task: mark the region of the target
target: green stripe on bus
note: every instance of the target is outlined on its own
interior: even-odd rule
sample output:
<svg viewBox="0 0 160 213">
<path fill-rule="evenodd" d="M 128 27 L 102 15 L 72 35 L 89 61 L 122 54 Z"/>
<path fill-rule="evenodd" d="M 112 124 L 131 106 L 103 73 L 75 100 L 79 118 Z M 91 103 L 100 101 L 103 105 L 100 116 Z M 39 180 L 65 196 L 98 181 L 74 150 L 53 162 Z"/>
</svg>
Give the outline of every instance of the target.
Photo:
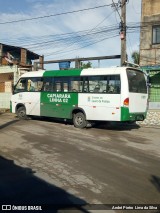
<svg viewBox="0 0 160 213">
<path fill-rule="evenodd" d="M 10 111 L 12 114 L 12 102 L 10 100 Z"/>
<path fill-rule="evenodd" d="M 74 69 L 70 70 L 58 70 L 52 71 L 54 70 L 46 71 L 44 72 L 43 76 L 46 77 L 53 77 L 57 76 L 55 77 L 70 76 L 80 76 L 82 69 Z"/>
<path fill-rule="evenodd" d="M 125 107 L 121 107 L 121 121 L 134 121 L 138 120 L 136 119 L 138 115 L 143 115 L 144 117 L 145 118 L 146 118 L 147 112 L 142 112 L 144 113 L 138 112 L 140 113 L 136 112 L 138 113 L 131 113 L 129 112 L 129 108 Z"/>
<path fill-rule="evenodd" d="M 130 117 L 129 108 L 125 107 L 121 107 L 121 121 L 125 121 L 130 120 Z"/>
<path fill-rule="evenodd" d="M 68 93 L 62 92 L 58 93 L 52 92 L 42 92 L 41 95 L 41 103 L 40 114 L 41 116 L 56 117 L 61 118 L 65 118 L 69 119 L 72 118 L 72 110 L 77 107 L 78 103 L 78 93 Z"/>
</svg>

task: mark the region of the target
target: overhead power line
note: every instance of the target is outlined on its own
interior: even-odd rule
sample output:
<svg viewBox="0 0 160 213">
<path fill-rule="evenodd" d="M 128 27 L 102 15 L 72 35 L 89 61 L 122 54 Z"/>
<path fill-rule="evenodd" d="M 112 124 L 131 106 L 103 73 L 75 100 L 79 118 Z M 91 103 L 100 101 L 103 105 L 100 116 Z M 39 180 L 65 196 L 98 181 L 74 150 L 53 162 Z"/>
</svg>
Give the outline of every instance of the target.
<svg viewBox="0 0 160 213">
<path fill-rule="evenodd" d="M 122 16 L 121 18 L 121 16 L 118 10 L 118 5 L 113 1 L 115 0 L 112 0 L 112 4 L 113 2 L 112 7 L 114 7 L 118 14 L 121 21 Z"/>
<path fill-rule="evenodd" d="M 12 45 L 18 45 L 23 44 L 23 48 L 24 47 L 31 50 L 32 51 L 37 51 L 41 54 L 45 55 L 46 56 L 64 54 L 80 49 L 87 47 L 111 38 L 119 36 L 119 27 L 116 23 L 116 25 L 105 26 L 97 28 L 98 24 L 97 26 L 91 29 L 80 31 L 68 33 L 59 34 L 44 36 L 38 36 L 34 38 L 29 38 L 31 37 L 25 38 L 25 37 L 10 40 L 10 43 L 12 40 Z M 128 23 L 127 28 L 127 32 L 130 33 L 137 33 L 140 28 L 145 30 L 146 24 L 140 27 L 140 23 L 136 22 L 137 23 Z M 20 42 L 23 41 L 23 43 Z"/>
<path fill-rule="evenodd" d="M 63 44 L 60 42 L 64 41 L 64 42 L 73 40 L 77 42 L 80 42 L 81 40 L 80 38 L 92 37 L 93 38 L 97 36 L 98 33 L 99 35 L 105 33 L 109 34 L 113 32 L 115 29 L 118 32 L 119 27 L 116 25 L 105 26 L 97 28 L 96 28 L 98 25 L 97 26 L 91 29 L 81 31 L 77 31 L 68 33 L 59 34 L 44 36 L 29 37 L 27 38 L 23 37 L 14 39 L 13 38 L 8 41 L 8 40 L 6 41 L 13 44 L 11 45 L 19 45 L 19 46 L 23 45 L 23 47 L 28 48 L 34 48 L 36 47 L 41 48 L 43 44 L 44 46 L 57 43 L 59 44 Z M 5 44 L 6 40 L 6 39 L 0 41 Z M 82 42 L 84 42 L 83 39 Z"/>
<path fill-rule="evenodd" d="M 63 15 L 75 13 L 85 11 L 92 10 L 108 6 L 112 5 L 110 4 L 106 5 L 105 3 L 105 5 L 95 6 L 97 7 L 86 8 L 78 10 L 76 10 L 65 12 L 54 14 L 43 16 L 29 18 L 16 20 L 3 22 L 0 22 L 1 26 L 3 24 L 8 24 L 20 22 L 26 21 L 30 21 L 40 19 L 52 17 Z"/>
<path fill-rule="evenodd" d="M 32 51 L 38 51 L 40 55 L 41 54 L 45 55 L 45 57 L 52 55 L 56 56 L 73 52 L 79 49 L 85 48 L 92 45 L 96 44 L 108 39 L 119 36 L 119 26 L 118 24 L 100 27 L 97 27 L 106 19 L 104 19 L 97 25 L 94 28 L 85 30 L 67 33 L 51 35 L 42 36 L 30 37 L 13 38 L 8 41 L 7 39 L 7 44 L 8 42 L 12 45 L 16 45 L 20 46 L 22 45 L 26 48 L 31 50 Z M 142 24 L 139 22 L 131 22 L 127 24 L 127 33 L 135 33 L 139 32 L 140 28 L 142 30 L 148 29 L 146 27 L 148 23 L 144 22 Z M 6 43 L 6 37 L 5 39 L 1 41 L 2 43 Z"/>
<path fill-rule="evenodd" d="M 73 42 L 71 42 L 68 46 L 67 44 L 67 49 L 68 49 L 76 43 L 78 42 L 79 43 L 82 41 L 84 41 L 84 37 L 86 37 L 90 35 L 94 30 L 95 32 L 95 29 L 103 23 L 113 12 L 112 12 L 108 15 L 100 22 L 94 27 L 90 30 L 88 31 L 87 32 L 87 33 L 77 37 L 79 38 L 77 39 Z M 62 51 L 57 51 L 60 52 Z"/>
<path fill-rule="evenodd" d="M 93 39 L 97 37 L 97 34 L 102 35 L 103 33 L 108 35 L 113 32 L 116 31 L 116 34 L 120 33 L 119 32 L 119 25 L 116 24 L 116 25 L 105 26 L 97 28 L 97 27 L 99 24 L 97 26 L 91 29 L 66 33 L 50 35 L 41 36 L 31 37 L 20 37 L 9 39 L 9 40 L 5 38 L 0 40 L 3 43 L 9 43 L 12 45 L 19 45 L 19 46 L 23 45 L 23 47 L 28 48 L 36 48 L 41 49 L 43 45 L 44 46 L 53 44 L 62 45 L 63 40 L 66 43 L 68 48 L 68 44 L 67 41 L 75 43 L 82 41 L 83 44 L 84 40 L 81 38 L 89 38 L 89 37 Z M 127 24 L 127 32 L 130 33 L 138 33 L 140 29 L 143 30 L 147 29 L 146 26 L 148 26 L 148 22 L 142 25 L 141 24 L 140 22 L 131 22 Z"/>
</svg>

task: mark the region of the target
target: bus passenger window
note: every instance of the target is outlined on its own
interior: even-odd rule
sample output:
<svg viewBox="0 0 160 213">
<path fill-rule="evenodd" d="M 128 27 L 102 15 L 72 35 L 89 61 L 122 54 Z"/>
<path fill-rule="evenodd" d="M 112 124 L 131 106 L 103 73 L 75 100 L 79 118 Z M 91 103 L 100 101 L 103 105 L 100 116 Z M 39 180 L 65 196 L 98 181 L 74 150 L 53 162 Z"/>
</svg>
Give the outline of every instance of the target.
<svg viewBox="0 0 160 213">
<path fill-rule="evenodd" d="M 27 85 L 27 91 L 35 91 L 34 83 L 29 79 L 28 78 Z"/>
<path fill-rule="evenodd" d="M 116 94 L 120 94 L 120 76 L 118 75 L 109 75 L 108 78 L 107 93 Z"/>
<path fill-rule="evenodd" d="M 62 86 L 63 84 L 63 77 L 57 77 L 55 78 L 54 79 L 54 92 L 63 92 Z"/>
<path fill-rule="evenodd" d="M 107 81 L 107 80 L 106 76 L 90 76 L 89 79 L 89 92 L 92 93 L 106 93 Z"/>
<path fill-rule="evenodd" d="M 93 91 L 95 93 L 99 93 L 100 91 L 100 85 L 96 85 Z"/>
<path fill-rule="evenodd" d="M 47 78 L 44 78 L 44 82 L 43 91 L 45 91 L 49 92 L 53 91 L 53 78 L 49 77 L 45 77 Z"/>
<path fill-rule="evenodd" d="M 68 82 L 63 82 L 63 90 L 64 92 L 68 92 Z"/>
<path fill-rule="evenodd" d="M 71 81 L 71 92 L 78 92 L 79 90 L 79 82 L 77 81 Z"/>
<path fill-rule="evenodd" d="M 70 87 L 69 91 L 72 92 L 82 92 L 82 89 L 83 81 L 81 77 L 71 77 L 70 80 Z"/>
<path fill-rule="evenodd" d="M 44 85 L 44 91 L 51 91 L 51 87 L 50 82 L 45 82 Z"/>
<path fill-rule="evenodd" d="M 33 78 L 27 79 L 27 91 L 32 92 L 36 92 L 41 91 L 43 83 L 42 78 L 37 77 Z"/>
<path fill-rule="evenodd" d="M 110 93 L 114 93 L 115 91 L 115 89 L 113 85 L 112 86 L 112 82 L 109 86 L 108 92 Z"/>
<path fill-rule="evenodd" d="M 43 81 L 38 81 L 37 84 L 37 91 L 41 91 L 43 86 Z"/>
<path fill-rule="evenodd" d="M 61 92 L 62 90 L 61 82 L 56 82 L 55 84 L 55 88 L 56 92 Z"/>
</svg>

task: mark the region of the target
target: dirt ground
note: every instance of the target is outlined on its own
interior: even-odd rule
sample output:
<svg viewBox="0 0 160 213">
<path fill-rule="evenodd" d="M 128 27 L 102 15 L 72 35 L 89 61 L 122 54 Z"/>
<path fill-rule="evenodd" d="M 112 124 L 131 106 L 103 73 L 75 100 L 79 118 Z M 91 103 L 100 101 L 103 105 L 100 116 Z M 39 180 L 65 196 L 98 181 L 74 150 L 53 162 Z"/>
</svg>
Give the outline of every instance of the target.
<svg viewBox="0 0 160 213">
<path fill-rule="evenodd" d="M 112 204 L 147 204 L 160 204 L 160 128 L 156 127 L 142 127 L 134 125 L 103 125 L 92 128 L 84 129 L 77 129 L 72 125 L 68 123 L 60 122 L 49 119 L 18 120 L 14 114 L 6 113 L 0 114 L 0 203 L 11 203 L 19 205 L 23 203 L 35 204 L 64 205 L 76 205 L 75 210 L 82 212 L 98 212 L 102 208 L 106 212 L 117 212 L 117 210 L 111 210 L 107 211 L 103 205 Z M 85 207 L 88 204 L 92 205 L 88 211 Z M 55 212 L 59 212 L 60 208 L 58 206 Z M 138 211 L 128 211 L 132 213 Z"/>
</svg>

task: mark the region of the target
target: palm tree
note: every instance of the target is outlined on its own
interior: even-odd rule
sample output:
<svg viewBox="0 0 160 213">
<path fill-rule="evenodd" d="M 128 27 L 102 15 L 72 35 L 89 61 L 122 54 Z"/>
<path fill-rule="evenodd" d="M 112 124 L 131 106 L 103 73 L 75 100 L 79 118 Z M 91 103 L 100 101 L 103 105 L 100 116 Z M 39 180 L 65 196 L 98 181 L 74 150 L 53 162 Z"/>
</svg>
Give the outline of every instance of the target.
<svg viewBox="0 0 160 213">
<path fill-rule="evenodd" d="M 140 59 L 140 55 L 138 51 L 134 51 L 131 56 L 134 63 L 139 65 Z"/>
</svg>

